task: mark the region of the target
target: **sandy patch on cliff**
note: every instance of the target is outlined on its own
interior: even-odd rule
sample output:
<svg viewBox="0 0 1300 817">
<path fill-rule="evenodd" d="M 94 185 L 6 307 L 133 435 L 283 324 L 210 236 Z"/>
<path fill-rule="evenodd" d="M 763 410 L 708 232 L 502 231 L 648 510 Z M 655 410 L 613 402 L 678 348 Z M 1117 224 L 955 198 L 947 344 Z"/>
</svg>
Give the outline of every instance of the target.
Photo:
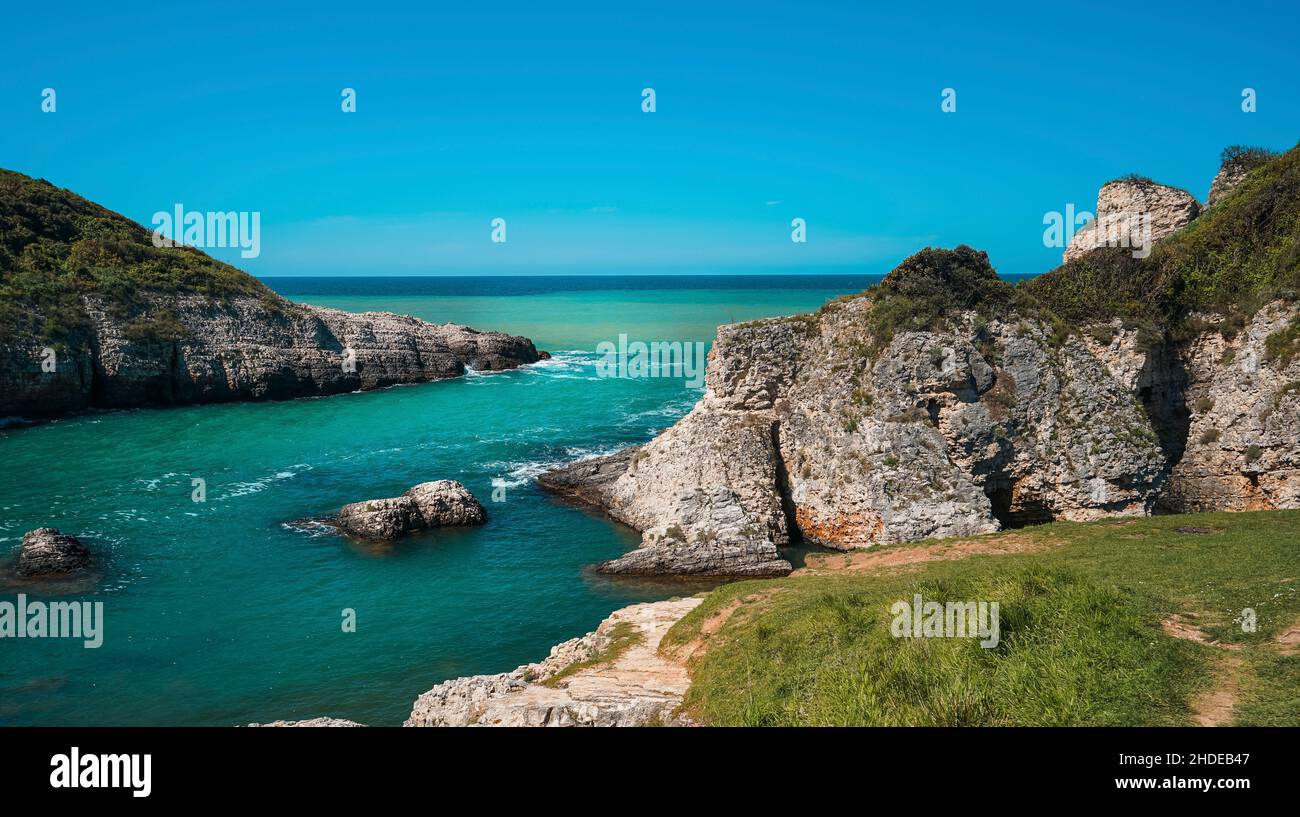
<svg viewBox="0 0 1300 817">
<path fill-rule="evenodd" d="M 867 573 L 943 560 L 957 560 L 979 555 L 1007 555 L 1043 551 L 1059 545 L 1059 541 L 1021 534 L 1010 533 L 989 537 L 943 541 L 924 546 L 892 546 L 845 553 L 811 553 L 805 559 L 805 566 L 793 572 L 791 576 L 811 576 L 835 573 Z"/>
</svg>

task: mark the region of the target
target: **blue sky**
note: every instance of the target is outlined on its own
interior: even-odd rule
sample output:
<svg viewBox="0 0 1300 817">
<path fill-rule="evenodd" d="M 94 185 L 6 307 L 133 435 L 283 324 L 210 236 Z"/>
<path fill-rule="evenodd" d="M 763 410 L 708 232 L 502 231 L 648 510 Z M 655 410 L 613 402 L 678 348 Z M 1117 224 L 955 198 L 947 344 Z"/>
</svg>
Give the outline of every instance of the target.
<svg viewBox="0 0 1300 817">
<path fill-rule="evenodd" d="M 1151 3 L 1093 4 L 641 3 L 496 3 L 153 4 L 10 5 L 0 37 L 0 166 L 48 179 L 147 224 L 160 209 L 260 211 L 262 255 L 249 261 L 219 250 L 213 253 L 259 275 L 884 272 L 920 246 L 967 243 L 985 250 L 1003 273 L 1039 272 L 1058 264 L 1060 250 L 1043 247 L 1043 215 L 1071 204 L 1091 211 L 1101 182 L 1134 171 L 1205 197 L 1223 146 L 1239 142 L 1284 150 L 1300 140 L 1300 13 L 1293 4 Z M 507 243 L 490 242 L 490 220 L 507 219 Z M 807 243 L 790 242 L 792 217 L 808 222 Z M 339 110 L 343 87 L 357 89 L 357 113 Z M 41 113 L 41 90 L 57 91 L 57 113 Z M 941 90 L 957 90 L 957 112 L 941 113 Z M 640 111 L 644 87 L 656 89 L 656 113 Z M 1258 111 L 1242 113 L 1241 92 L 1256 89 Z"/>
</svg>

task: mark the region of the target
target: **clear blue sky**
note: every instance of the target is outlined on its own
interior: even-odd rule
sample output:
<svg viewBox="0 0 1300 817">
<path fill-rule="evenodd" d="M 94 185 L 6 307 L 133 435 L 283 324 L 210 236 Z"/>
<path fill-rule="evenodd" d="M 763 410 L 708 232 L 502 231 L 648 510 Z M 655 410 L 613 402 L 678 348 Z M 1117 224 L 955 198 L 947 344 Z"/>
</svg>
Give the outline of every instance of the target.
<svg viewBox="0 0 1300 817">
<path fill-rule="evenodd" d="M 1073 203 L 1091 211 L 1101 182 L 1134 171 L 1205 196 L 1223 146 L 1239 142 L 1284 150 L 1300 140 L 1300 14 L 1295 3 L 704 3 L 530 3 L 497 0 L 487 3 L 337 4 L 8 4 L 0 37 L 0 165 L 65 186 L 146 224 L 159 209 L 261 211 L 262 255 L 249 261 L 214 252 L 259 275 L 694 272 L 883 272 L 920 246 L 966 243 L 986 250 L 1003 273 L 1039 272 L 1057 264 L 1060 251 L 1042 246 L 1043 214 Z M 488 241 L 493 217 L 507 218 L 508 243 Z M 808 243 L 790 242 L 793 217 L 808 220 Z M 358 90 L 358 112 L 339 111 L 344 86 Z M 44 87 L 57 89 L 57 114 L 39 110 Z M 957 90 L 957 113 L 939 111 L 944 87 Z M 1258 92 L 1258 112 L 1240 111 L 1245 86 Z M 641 89 L 657 92 L 657 112 L 641 113 Z"/>
</svg>

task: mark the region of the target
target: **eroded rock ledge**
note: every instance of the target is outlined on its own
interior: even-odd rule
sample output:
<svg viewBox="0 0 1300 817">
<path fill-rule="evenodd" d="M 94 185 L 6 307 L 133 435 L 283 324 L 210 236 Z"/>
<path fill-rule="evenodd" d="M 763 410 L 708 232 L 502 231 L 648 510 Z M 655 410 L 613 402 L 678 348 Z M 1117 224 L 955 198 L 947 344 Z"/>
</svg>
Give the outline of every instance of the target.
<svg viewBox="0 0 1300 817">
<path fill-rule="evenodd" d="M 0 416 L 47 417 L 92 407 L 106 408 L 288 398 L 334 394 L 456 377 L 469 368 L 486 371 L 505 370 L 545 358 L 528 339 L 451 324 L 434 325 L 419 319 L 382 312 L 355 313 L 298 304 L 274 296 L 216 299 L 194 294 L 170 296 L 141 295 L 124 314 L 120 306 L 91 295 L 81 299 L 89 327 L 79 330 L 56 350 L 55 371 L 43 370 L 45 343 L 16 339 L 0 345 Z M 160 330 L 154 320 L 166 315 L 167 325 Z"/>
<path fill-rule="evenodd" d="M 405 726 L 605 726 L 684 725 L 688 723 L 677 711 L 689 686 L 689 675 L 683 663 L 658 652 L 661 639 L 673 625 L 702 601 L 699 597 L 634 605 L 614 612 L 592 632 L 554 647 L 546 660 L 520 667 L 509 673 L 458 678 L 439 684 L 418 698 Z"/>
</svg>

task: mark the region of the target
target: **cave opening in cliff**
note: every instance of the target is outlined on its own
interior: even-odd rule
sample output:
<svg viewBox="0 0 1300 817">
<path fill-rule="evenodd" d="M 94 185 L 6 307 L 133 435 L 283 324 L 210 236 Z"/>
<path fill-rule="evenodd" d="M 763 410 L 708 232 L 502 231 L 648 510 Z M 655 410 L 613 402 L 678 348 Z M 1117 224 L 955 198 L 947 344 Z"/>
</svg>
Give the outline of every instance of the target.
<svg viewBox="0 0 1300 817">
<path fill-rule="evenodd" d="M 990 500 L 992 513 L 1004 529 L 1018 528 L 1051 522 L 1055 519 L 1050 508 L 1040 500 L 1016 491 L 1013 482 L 1008 479 L 991 479 L 984 485 L 984 491 Z"/>
</svg>

